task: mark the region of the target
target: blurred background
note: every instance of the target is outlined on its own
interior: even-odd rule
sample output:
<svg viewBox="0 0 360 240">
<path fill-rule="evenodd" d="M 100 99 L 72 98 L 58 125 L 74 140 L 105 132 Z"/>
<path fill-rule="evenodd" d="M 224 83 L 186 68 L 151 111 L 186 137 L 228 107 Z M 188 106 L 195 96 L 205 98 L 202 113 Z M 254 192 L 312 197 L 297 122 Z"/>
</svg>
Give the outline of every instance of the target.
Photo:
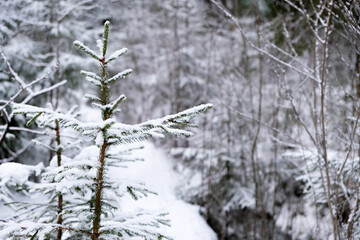
<svg viewBox="0 0 360 240">
<path fill-rule="evenodd" d="M 124 123 L 135 123 L 177 112 L 202 103 L 214 103 L 214 108 L 197 119 L 198 128 L 194 137 L 154 141 L 157 146 L 166 150 L 176 161 L 173 165 L 174 170 L 181 174 L 182 183 L 177 188 L 178 197 L 200 206 L 201 215 L 221 240 L 244 239 L 360 239 L 359 183 L 360 153 L 358 128 L 360 88 L 360 5 L 359 1 L 295 0 L 101 0 L 1 0 L 0 5 L 0 45 L 15 71 L 30 81 L 39 77 L 58 64 L 57 69 L 41 87 L 46 87 L 67 79 L 67 85 L 35 98 L 30 103 L 42 106 L 49 102 L 65 110 L 76 104 L 86 110 L 88 102 L 82 97 L 90 85 L 78 74 L 81 69 L 96 69 L 96 65 L 73 47 L 73 42 L 76 38 L 95 50 L 94 41 L 102 37 L 103 25 L 106 20 L 111 21 L 110 52 L 126 46 L 128 53 L 109 68 L 110 76 L 130 67 L 134 73 L 111 89 L 115 95 L 126 94 L 127 100 L 117 118 Z M 34 165 L 41 161 L 47 165 L 52 156 L 45 149 L 27 145 L 35 134 L 11 130 L 0 144 L 0 162 L 14 161 Z M 7 99 L 16 92 L 16 85 L 9 76 L 5 64 L 0 62 L 0 99 Z M 25 125 L 25 117 L 17 116 L 10 121 L 13 127 Z M 3 117 L 0 123 L 6 124 Z"/>
</svg>

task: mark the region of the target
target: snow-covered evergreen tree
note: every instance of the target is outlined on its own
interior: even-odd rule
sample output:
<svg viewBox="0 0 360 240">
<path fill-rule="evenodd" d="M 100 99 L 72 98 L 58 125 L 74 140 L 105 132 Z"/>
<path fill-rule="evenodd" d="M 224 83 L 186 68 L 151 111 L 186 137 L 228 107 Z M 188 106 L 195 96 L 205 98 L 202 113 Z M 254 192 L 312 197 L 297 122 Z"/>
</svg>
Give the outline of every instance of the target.
<svg viewBox="0 0 360 240">
<path fill-rule="evenodd" d="M 40 184 L 37 188 L 58 197 L 58 202 L 64 204 L 61 209 L 57 208 L 57 214 L 52 215 L 45 209 L 32 222 L 26 217 L 23 222 L 10 222 L 2 223 L 1 237 L 5 239 L 30 237 L 44 239 L 48 237 L 57 230 L 65 231 L 64 236 L 68 239 L 91 237 L 92 240 L 103 239 L 135 238 L 154 239 L 168 238 L 157 231 L 160 225 L 169 225 L 165 213 L 158 213 L 136 212 L 132 215 L 117 213 L 118 201 L 124 194 L 129 194 L 135 199 L 154 193 L 141 182 L 129 182 L 124 179 L 120 180 L 110 178 L 107 173 L 109 168 L 123 165 L 127 162 L 137 160 L 127 157 L 128 150 L 121 149 L 119 145 L 127 144 L 147 139 L 151 137 L 164 137 L 165 133 L 174 135 L 191 136 L 191 132 L 178 128 L 183 126 L 188 127 L 194 127 L 189 121 L 198 114 L 211 108 L 212 104 L 205 104 L 171 115 L 133 125 L 116 122 L 114 114 L 119 111 L 119 105 L 127 99 L 122 95 L 112 100 L 110 94 L 110 85 L 115 82 L 124 78 L 131 73 L 131 69 L 125 70 L 111 77 L 107 74 L 107 65 L 127 52 L 125 48 L 116 51 L 107 57 L 109 26 L 108 20 L 104 26 L 104 32 L 102 40 L 97 41 L 100 53 L 94 51 L 79 41 L 75 41 L 74 45 L 97 61 L 100 65 L 100 76 L 93 72 L 81 71 L 88 81 L 97 87 L 99 92 L 98 96 L 87 94 L 86 97 L 92 101 L 92 105 L 101 112 L 101 121 L 95 122 L 84 122 L 79 120 L 71 114 L 63 114 L 48 108 L 43 108 L 22 104 L 16 105 L 15 114 L 26 114 L 30 119 L 29 123 L 40 120 L 41 125 L 55 125 L 55 131 L 59 128 L 73 128 L 87 138 L 92 140 L 93 145 L 83 149 L 80 154 L 72 159 L 61 156 L 62 160 L 60 165 L 58 159 L 61 153 L 57 155 L 43 175 L 46 181 Z M 58 142 L 57 153 L 64 147 Z M 58 221 L 61 215 L 62 221 Z"/>
</svg>

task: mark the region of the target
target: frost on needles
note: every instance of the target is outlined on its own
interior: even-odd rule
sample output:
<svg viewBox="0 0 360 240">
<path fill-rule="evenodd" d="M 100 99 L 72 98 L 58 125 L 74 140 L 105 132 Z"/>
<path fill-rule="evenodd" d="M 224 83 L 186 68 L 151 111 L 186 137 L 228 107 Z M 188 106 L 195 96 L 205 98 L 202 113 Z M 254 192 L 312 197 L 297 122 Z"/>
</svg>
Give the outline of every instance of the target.
<svg viewBox="0 0 360 240">
<path fill-rule="evenodd" d="M 94 240 L 107 239 L 145 239 L 150 240 L 171 239 L 160 232 L 160 225 L 170 225 L 165 213 L 137 212 L 130 214 L 113 213 L 118 209 L 118 199 L 129 193 L 135 200 L 153 193 L 142 182 L 131 182 L 125 179 L 120 180 L 110 178 L 107 174 L 107 170 L 111 167 L 118 167 L 137 160 L 128 155 L 132 151 L 126 144 L 140 141 L 153 137 L 163 137 L 167 134 L 186 136 L 191 136 L 193 133 L 180 127 L 197 127 L 189 122 L 195 116 L 212 108 L 212 104 L 203 104 L 181 112 L 133 125 L 126 124 L 117 122 L 113 115 L 119 111 L 119 106 L 127 99 L 123 94 L 116 97 L 110 96 L 110 84 L 123 79 L 133 71 L 129 69 L 120 72 L 111 77 L 108 76 L 107 65 L 127 52 L 126 47 L 116 51 L 107 58 L 107 53 L 109 30 L 109 21 L 104 24 L 104 32 L 102 40 L 98 40 L 99 54 L 79 41 L 75 41 L 74 45 L 100 63 L 100 75 L 87 71 L 80 71 L 83 76 L 99 90 L 99 97 L 87 93 L 85 97 L 92 102 L 92 106 L 102 112 L 102 120 L 97 122 L 82 122 L 72 110 L 65 114 L 51 108 L 44 108 L 23 104 L 14 105 L 15 114 L 25 114 L 29 119 L 28 125 L 35 122 L 40 126 L 53 126 L 57 133 L 58 145 L 53 150 L 56 154 L 50 165 L 42 173 L 42 182 L 33 187 L 49 195 L 50 201 L 42 207 L 36 217 L 32 217 L 28 214 L 18 220 L 8 221 L 1 224 L 0 239 L 56 239 L 75 239 L 90 239 Z M 60 142 L 60 129 L 72 128 L 86 138 L 92 140 L 93 145 L 85 147 L 73 158 L 66 157 L 63 153 L 64 147 Z"/>
</svg>

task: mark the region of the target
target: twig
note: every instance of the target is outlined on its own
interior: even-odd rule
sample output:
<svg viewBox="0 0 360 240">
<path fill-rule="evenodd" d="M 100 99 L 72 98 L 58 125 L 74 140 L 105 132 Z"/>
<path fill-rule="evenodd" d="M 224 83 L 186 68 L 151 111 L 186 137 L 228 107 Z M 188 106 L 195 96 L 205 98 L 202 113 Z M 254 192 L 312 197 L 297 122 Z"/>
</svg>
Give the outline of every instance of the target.
<svg viewBox="0 0 360 240">
<path fill-rule="evenodd" d="M 256 50 L 272 59 L 281 64 L 305 76 L 309 78 L 318 83 L 320 83 L 320 81 L 314 77 L 312 76 L 312 72 L 304 72 L 304 70 L 299 69 L 289 63 L 282 60 L 265 50 L 256 46 L 245 34 L 242 27 L 241 26 L 231 14 L 222 6 L 215 0 L 211 0 L 211 2 L 217 6 L 225 15 L 227 17 L 232 21 L 240 33 L 243 37 L 249 44 L 250 46 Z"/>
<path fill-rule="evenodd" d="M 20 155 L 27 150 L 27 148 L 32 144 L 30 143 L 29 143 L 15 153 L 12 157 L 6 158 L 0 160 L 0 163 L 10 162 L 14 160 Z"/>
<path fill-rule="evenodd" d="M 35 84 L 45 79 L 47 79 L 54 70 L 53 70 L 49 72 L 43 76 L 33 81 L 28 84 L 25 84 L 25 83 L 20 77 L 13 69 L 10 64 L 2 49 L 0 47 L 0 54 L 8 68 L 8 69 L 13 77 L 13 79 L 17 82 L 20 87 L 20 90 L 9 99 L 5 104 L 0 107 L 0 112 L 4 109 L 11 103 L 25 90 L 27 90 L 32 97 L 34 97 L 43 93 L 45 92 L 41 91 L 35 94 L 29 88 Z M 28 102 L 31 98 L 29 99 L 26 101 Z M 56 70 L 57 66 L 55 66 Z"/>
<path fill-rule="evenodd" d="M 1 109 L 1 114 L 4 118 L 6 123 L 5 126 L 4 131 L 2 133 L 0 140 L 0 146 L 1 146 L 5 138 L 7 133 L 9 130 L 10 124 L 9 117 L 5 109 L 3 109 L 2 111 Z"/>
</svg>

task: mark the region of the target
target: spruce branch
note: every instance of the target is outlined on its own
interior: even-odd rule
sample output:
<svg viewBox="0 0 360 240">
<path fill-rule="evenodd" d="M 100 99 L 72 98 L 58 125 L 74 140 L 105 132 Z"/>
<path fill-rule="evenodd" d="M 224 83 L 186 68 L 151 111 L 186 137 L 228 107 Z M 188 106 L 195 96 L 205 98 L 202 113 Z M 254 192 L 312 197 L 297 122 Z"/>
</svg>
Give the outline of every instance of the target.
<svg viewBox="0 0 360 240">
<path fill-rule="evenodd" d="M 111 61 L 115 60 L 126 53 L 128 50 L 127 48 L 123 48 L 119 50 L 118 50 L 111 54 L 107 61 L 106 60 L 106 64 L 110 63 Z"/>
<path fill-rule="evenodd" d="M 85 96 L 85 98 L 98 103 L 101 103 L 101 99 L 94 95 L 90 94 L 85 94 L 84 98 Z"/>
<path fill-rule="evenodd" d="M 95 51 L 92 50 L 81 42 L 77 40 L 75 41 L 74 42 L 74 46 L 75 46 L 93 58 L 99 61 L 101 61 L 102 58 L 98 55 L 97 55 Z"/>
<path fill-rule="evenodd" d="M 101 82 L 102 78 L 101 80 L 101 77 L 96 74 L 95 73 L 82 70 L 80 73 L 81 74 L 87 77 L 91 78 L 100 82 Z"/>
<path fill-rule="evenodd" d="M 31 118 L 26 124 L 26 127 L 28 127 L 33 123 L 35 122 L 38 117 L 40 117 L 40 116 L 42 113 L 41 112 L 37 114 L 33 117 L 32 116 L 32 120 Z"/>
<path fill-rule="evenodd" d="M 124 78 L 132 73 L 132 69 L 127 69 L 119 73 L 107 80 L 107 83 L 112 83 L 120 79 L 123 79 Z"/>
<path fill-rule="evenodd" d="M 106 21 L 104 25 L 103 43 L 102 59 L 104 59 L 107 51 L 108 37 L 109 32 L 109 28 L 110 22 L 108 21 Z"/>
</svg>

